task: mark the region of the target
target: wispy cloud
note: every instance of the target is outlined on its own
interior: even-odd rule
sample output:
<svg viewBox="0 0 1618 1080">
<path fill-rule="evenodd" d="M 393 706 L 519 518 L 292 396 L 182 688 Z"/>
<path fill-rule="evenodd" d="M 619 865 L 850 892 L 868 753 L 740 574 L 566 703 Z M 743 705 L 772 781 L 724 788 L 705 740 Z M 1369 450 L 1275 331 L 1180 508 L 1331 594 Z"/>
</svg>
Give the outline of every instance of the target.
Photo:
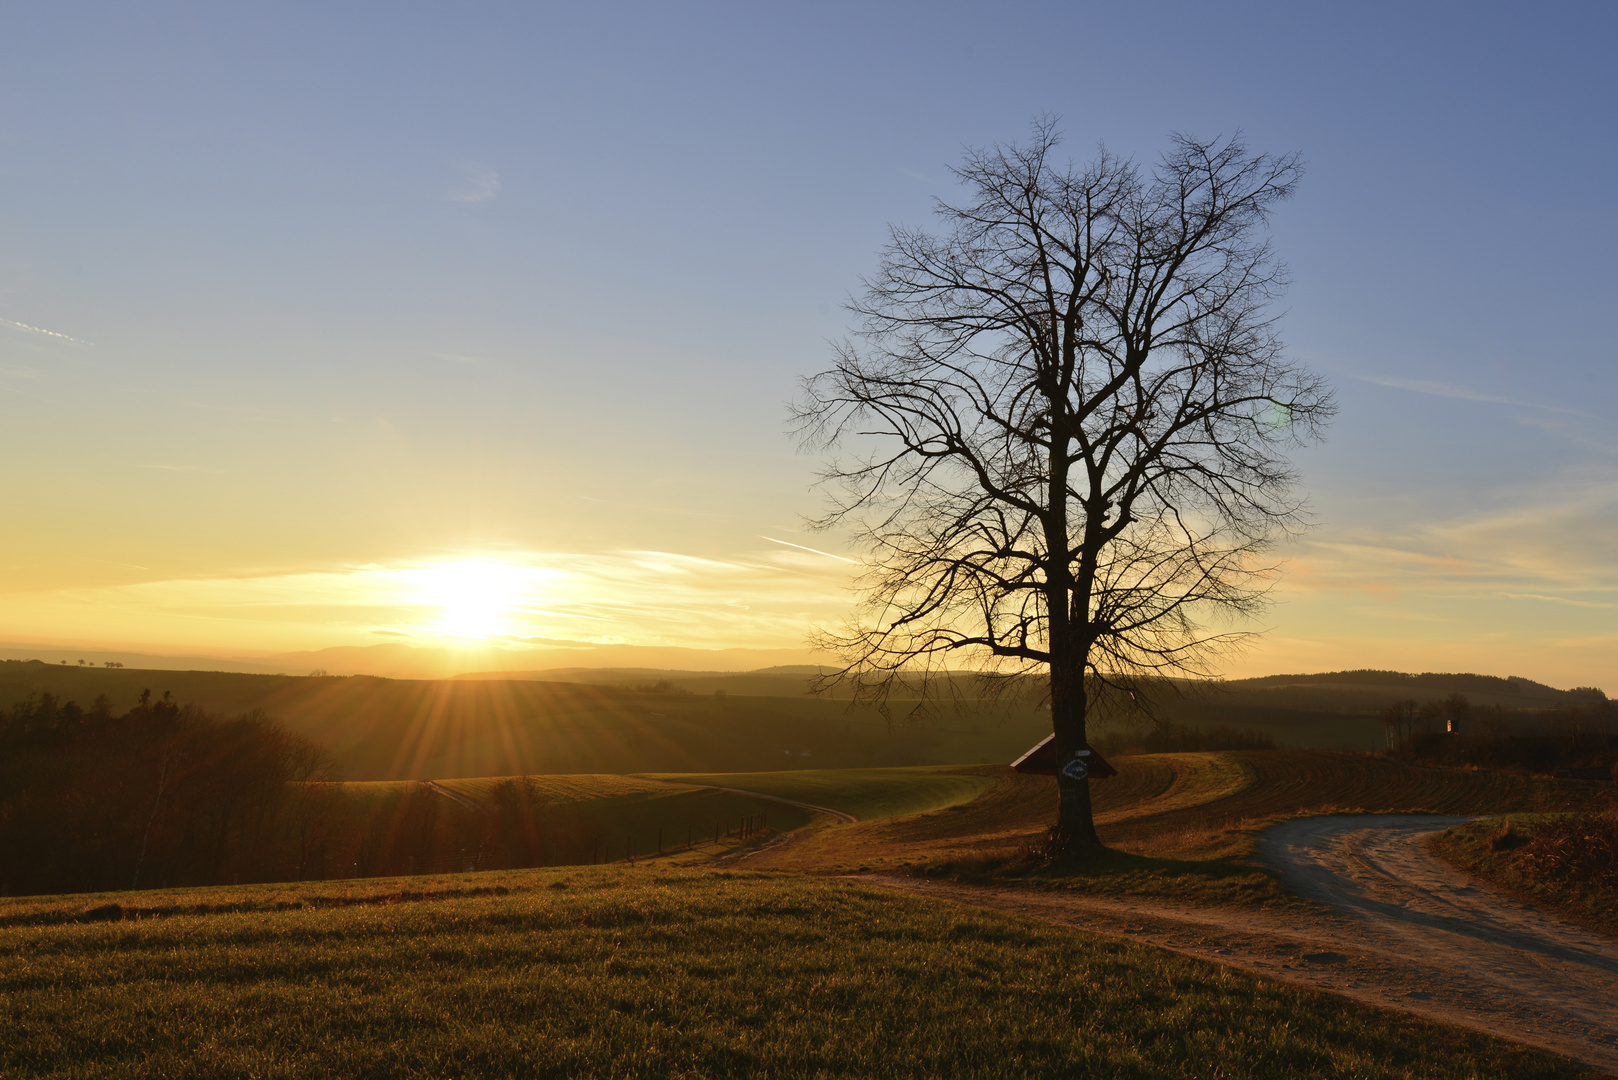
<svg viewBox="0 0 1618 1080">
<path fill-rule="evenodd" d="M 477 167 L 467 167 L 463 184 L 445 195 L 447 201 L 465 204 L 480 204 L 489 202 L 495 199 L 503 188 L 498 172 L 492 169 Z"/>
<path fill-rule="evenodd" d="M 61 340 L 72 343 L 89 345 L 89 343 L 62 333 L 7 319 L 0 318 L 0 324 L 16 329 Z"/>
<path fill-rule="evenodd" d="M 1566 415 L 1586 417 L 1591 415 L 1581 410 L 1489 394 L 1466 387 L 1438 381 L 1411 379 L 1389 376 L 1348 373 L 1348 377 L 1358 381 L 1438 397 L 1482 403 L 1513 406 Z"/>
<path fill-rule="evenodd" d="M 1301 542 L 1287 575 L 1283 589 L 1352 591 L 1547 600 L 1574 606 L 1605 606 L 1591 595 L 1618 591 L 1618 556 L 1608 539 L 1618 531 L 1618 474 L 1607 468 L 1591 468 L 1519 492 L 1498 492 L 1495 508 L 1446 519 L 1413 520 L 1403 527 L 1384 531 L 1347 527 L 1328 529 Z"/>
<path fill-rule="evenodd" d="M 1608 439 L 1594 437 L 1577 430 L 1566 421 L 1554 416 L 1529 414 L 1516 416 L 1516 422 L 1521 425 L 1534 428 L 1564 439 L 1584 449 L 1593 451 L 1607 456 L 1618 455 L 1618 444 Z M 1608 425 L 1596 424 L 1595 431 L 1609 431 Z M 1592 425 L 1584 425 L 1588 430 Z"/>
<path fill-rule="evenodd" d="M 1501 594 L 1509 599 L 1539 601 L 1586 608 L 1611 609 L 1618 606 L 1612 603 L 1579 600 L 1566 597 L 1545 595 L 1530 593 L 1515 593 L 1508 592 Z"/>
</svg>

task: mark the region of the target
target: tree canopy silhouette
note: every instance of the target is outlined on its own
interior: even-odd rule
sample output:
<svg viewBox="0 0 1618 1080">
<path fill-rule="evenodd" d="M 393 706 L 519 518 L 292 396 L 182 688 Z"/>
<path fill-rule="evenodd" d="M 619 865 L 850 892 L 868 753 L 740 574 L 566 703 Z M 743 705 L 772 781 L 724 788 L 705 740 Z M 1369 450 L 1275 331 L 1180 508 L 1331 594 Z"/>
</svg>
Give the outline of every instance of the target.
<svg viewBox="0 0 1618 1080">
<path fill-rule="evenodd" d="M 893 227 L 877 271 L 850 305 L 859 320 L 856 339 L 836 345 L 834 365 L 806 381 L 794 414 L 802 444 L 831 458 L 823 477 L 832 504 L 818 526 L 848 528 L 868 554 L 858 613 L 844 630 L 822 640 L 847 658 L 838 676 L 878 699 L 931 670 L 987 660 L 995 671 L 1046 674 L 1060 771 L 1055 850 L 1069 855 L 1097 846 L 1087 782 L 1087 723 L 1106 694 L 1128 695 L 1140 677 L 1210 673 L 1210 655 L 1243 635 L 1208 627 L 1259 609 L 1276 568 L 1266 552 L 1307 521 L 1286 452 L 1315 438 L 1333 409 L 1328 388 L 1286 356 L 1269 306 L 1286 282 L 1267 233 L 1270 212 L 1293 192 L 1301 171 L 1297 157 L 1251 153 L 1239 138 L 1204 141 L 1180 135 L 1150 171 L 1104 151 L 1085 166 L 1058 162 L 1055 123 L 1044 118 L 1026 143 L 969 152 L 956 172 L 968 198 L 937 205 L 938 231 Z"/>
</svg>

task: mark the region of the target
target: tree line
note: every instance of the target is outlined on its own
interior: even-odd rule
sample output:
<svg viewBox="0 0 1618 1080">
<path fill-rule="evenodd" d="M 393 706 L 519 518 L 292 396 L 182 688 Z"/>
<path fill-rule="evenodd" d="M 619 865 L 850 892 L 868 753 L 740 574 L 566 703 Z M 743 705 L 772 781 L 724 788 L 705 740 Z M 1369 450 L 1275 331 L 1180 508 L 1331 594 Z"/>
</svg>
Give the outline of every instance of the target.
<svg viewBox="0 0 1618 1080">
<path fill-rule="evenodd" d="M 1543 771 L 1565 768 L 1611 772 L 1618 769 L 1618 704 L 1609 700 L 1598 688 L 1574 688 L 1569 701 L 1547 710 L 1528 713 L 1496 706 L 1477 706 L 1460 692 L 1422 703 L 1411 697 L 1387 704 L 1378 714 L 1387 750 L 1399 756 L 1480 767 Z"/>
</svg>

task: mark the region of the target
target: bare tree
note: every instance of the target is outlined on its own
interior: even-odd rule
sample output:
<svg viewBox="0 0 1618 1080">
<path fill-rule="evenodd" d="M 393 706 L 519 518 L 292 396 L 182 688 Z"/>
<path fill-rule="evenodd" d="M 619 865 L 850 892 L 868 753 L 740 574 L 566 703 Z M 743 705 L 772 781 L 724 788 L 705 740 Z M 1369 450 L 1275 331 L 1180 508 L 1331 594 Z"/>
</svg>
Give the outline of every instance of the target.
<svg viewBox="0 0 1618 1080">
<path fill-rule="evenodd" d="M 1250 153 L 1239 138 L 1203 141 L 1178 135 L 1151 171 L 1104 152 L 1083 168 L 1054 160 L 1060 136 L 1045 118 L 1027 143 L 970 152 L 956 173 L 969 199 L 937 205 L 940 232 L 893 227 L 876 273 L 849 307 L 859 318 L 858 341 L 839 344 L 832 368 L 806 380 L 794 417 L 804 447 L 832 456 L 823 478 L 833 504 L 818 526 L 847 528 L 868 553 L 859 613 L 843 632 L 823 638 L 847 659 L 839 676 L 875 699 L 949 665 L 1046 676 L 1060 771 L 1055 850 L 1072 855 L 1097 846 L 1087 779 L 1087 722 L 1109 694 L 1131 695 L 1142 676 L 1209 674 L 1212 655 L 1245 635 L 1203 627 L 1256 612 L 1274 575 L 1266 550 L 1307 522 L 1285 451 L 1313 439 L 1333 408 L 1322 382 L 1287 359 L 1268 306 L 1286 281 L 1266 231 L 1272 207 L 1292 193 L 1301 170 L 1298 159 Z"/>
</svg>

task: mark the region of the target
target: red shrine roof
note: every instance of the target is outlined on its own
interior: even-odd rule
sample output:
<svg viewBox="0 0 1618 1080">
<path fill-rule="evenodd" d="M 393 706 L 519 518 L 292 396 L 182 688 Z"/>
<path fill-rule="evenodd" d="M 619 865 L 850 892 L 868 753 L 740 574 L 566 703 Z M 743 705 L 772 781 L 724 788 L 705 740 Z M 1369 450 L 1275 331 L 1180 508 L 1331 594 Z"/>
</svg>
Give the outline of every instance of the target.
<svg viewBox="0 0 1618 1080">
<path fill-rule="evenodd" d="M 1011 763 L 1011 768 L 1019 773 L 1037 775 L 1057 775 L 1057 763 L 1054 734 L 1048 736 Z M 1089 779 L 1105 779 L 1117 775 L 1117 770 L 1092 748 L 1086 758 Z"/>
</svg>

